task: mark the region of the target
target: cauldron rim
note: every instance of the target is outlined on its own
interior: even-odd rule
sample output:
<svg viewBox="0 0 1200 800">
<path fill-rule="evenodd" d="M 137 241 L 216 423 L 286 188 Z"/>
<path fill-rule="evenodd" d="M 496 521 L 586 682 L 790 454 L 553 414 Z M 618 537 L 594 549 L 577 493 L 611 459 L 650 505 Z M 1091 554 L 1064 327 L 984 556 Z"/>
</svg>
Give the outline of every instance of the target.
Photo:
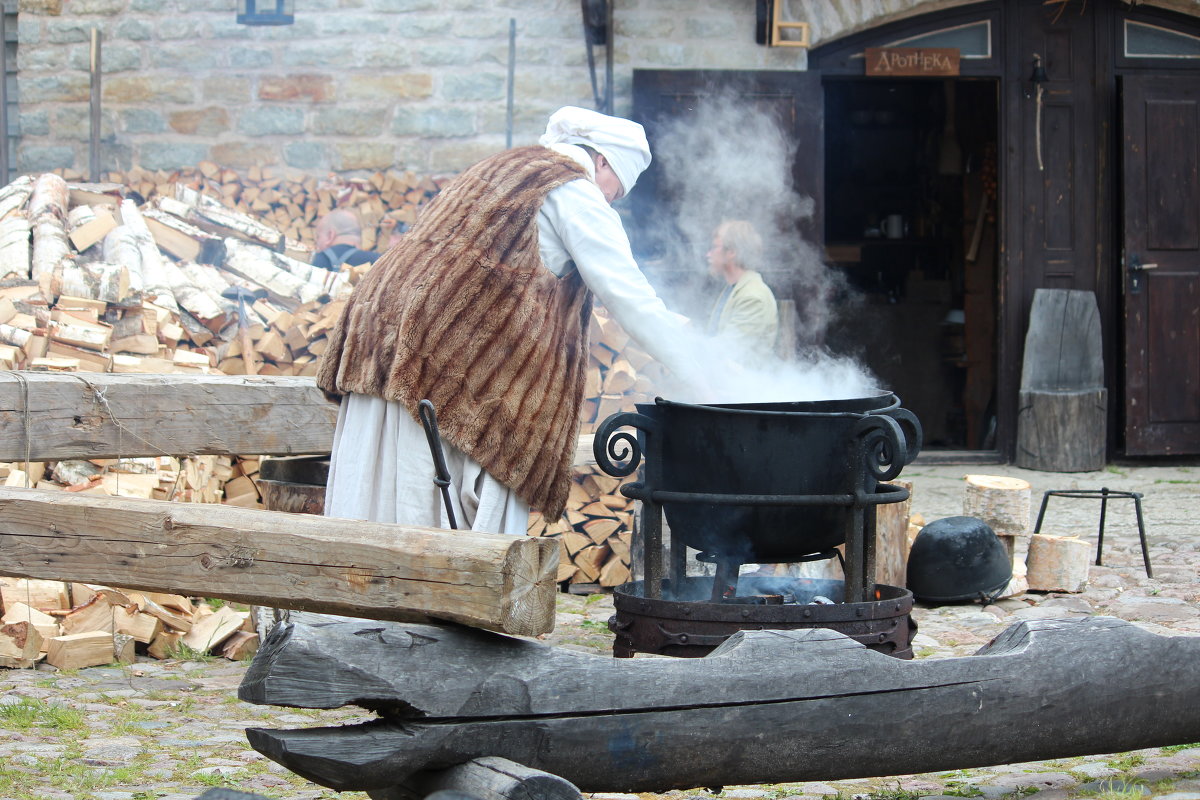
<svg viewBox="0 0 1200 800">
<path fill-rule="evenodd" d="M 670 400 L 655 396 L 654 405 L 668 408 L 691 409 L 711 413 L 737 415 L 793 417 L 797 416 L 860 417 L 872 414 L 886 413 L 900 407 L 900 399 L 892 392 L 882 390 L 876 394 L 856 397 L 806 401 L 795 401 L 697 404 Z"/>
</svg>

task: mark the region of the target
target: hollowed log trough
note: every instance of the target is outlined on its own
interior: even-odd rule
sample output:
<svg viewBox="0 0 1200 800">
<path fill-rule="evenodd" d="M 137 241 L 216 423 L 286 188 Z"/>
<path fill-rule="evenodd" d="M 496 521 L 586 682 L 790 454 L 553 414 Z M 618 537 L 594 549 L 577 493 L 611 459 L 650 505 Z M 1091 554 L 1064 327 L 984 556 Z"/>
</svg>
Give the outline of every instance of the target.
<svg viewBox="0 0 1200 800">
<path fill-rule="evenodd" d="M 1200 741 L 1200 637 L 1161 637 L 1114 617 L 1018 622 L 970 657 L 903 661 L 874 652 L 831 630 L 742 631 L 704 658 L 614 660 L 468 628 L 356 622 L 277 628 L 260 649 L 238 692 L 251 703 L 313 708 L 357 705 L 378 712 L 379 719 L 355 726 L 291 730 L 248 729 L 252 747 L 307 779 L 338 790 L 380 791 L 412 785 L 431 773 L 484 756 L 500 757 L 563 777 L 583 791 L 657 792 L 675 788 L 824 780 L 918 773 L 1102 753 Z"/>
</svg>

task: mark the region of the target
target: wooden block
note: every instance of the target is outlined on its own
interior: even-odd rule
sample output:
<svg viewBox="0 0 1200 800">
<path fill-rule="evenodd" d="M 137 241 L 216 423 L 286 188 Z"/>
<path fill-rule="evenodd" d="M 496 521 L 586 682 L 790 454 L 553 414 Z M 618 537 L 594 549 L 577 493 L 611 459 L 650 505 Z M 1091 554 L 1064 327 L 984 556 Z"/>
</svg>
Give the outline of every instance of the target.
<svg viewBox="0 0 1200 800">
<path fill-rule="evenodd" d="M 242 630 L 238 630 L 233 633 L 221 648 L 221 653 L 225 658 L 236 661 L 251 659 L 257 651 L 260 641 L 260 637 L 258 633 Z"/>
<path fill-rule="evenodd" d="M 588 582 L 595 582 L 599 577 L 602 568 L 610 553 L 609 547 L 605 546 L 592 545 L 582 549 L 574 555 L 573 562 L 579 569 L 581 574 L 585 576 Z"/>
<path fill-rule="evenodd" d="M 573 556 L 579 551 L 593 543 L 589 537 L 581 533 L 572 530 L 562 534 L 560 538 L 567 550 L 568 555 Z"/>
<path fill-rule="evenodd" d="M 95 631 L 91 632 L 71 634 L 51 638 L 46 644 L 46 662 L 62 670 L 72 670 L 92 666 L 98 666 L 113 663 L 115 659 L 113 636 L 107 632 Z"/>
<path fill-rule="evenodd" d="M 561 562 L 557 568 L 556 581 L 558 583 L 565 581 L 572 580 L 578 574 L 579 570 L 575 565 L 569 562 Z"/>
<path fill-rule="evenodd" d="M 82 252 L 103 239 L 110 232 L 119 225 L 112 212 L 105 208 L 101 207 L 95 209 L 95 216 L 89 221 L 77 227 L 68 234 L 69 239 L 77 251 Z"/>
<path fill-rule="evenodd" d="M 607 561 L 602 568 L 599 575 L 599 582 L 602 587 L 610 588 L 622 585 L 630 580 L 630 571 L 627 564 L 622 562 L 620 559 L 614 556 Z"/>
<path fill-rule="evenodd" d="M 166 659 L 178 650 L 178 645 L 185 632 L 168 630 L 164 628 L 160 630 L 158 634 L 147 648 L 147 653 L 152 656 L 159 659 Z"/>
<path fill-rule="evenodd" d="M 114 607 L 115 628 L 117 633 L 128 635 L 136 641 L 148 644 L 153 640 L 162 626 L 161 621 L 153 615 L 139 611 L 135 604 L 128 607 Z"/>
<path fill-rule="evenodd" d="M 989 525 L 998 536 L 1027 537 L 1031 532 L 1031 486 L 1028 481 L 1014 477 L 968 474 L 965 478 L 965 491 L 963 509 L 964 515 L 976 517 Z"/>
<path fill-rule="evenodd" d="M 1091 545 L 1080 538 L 1055 536 L 1044 534 L 1035 534 L 1030 537 L 1029 550 L 1026 561 L 1028 587 L 1035 591 L 1082 592 L 1087 585 Z"/>
<path fill-rule="evenodd" d="M 227 605 L 221 607 L 212 614 L 194 623 L 192 629 L 181 639 L 182 643 L 194 650 L 201 652 L 208 652 L 217 648 L 245 623 L 249 616 L 247 612 L 238 612 Z"/>
<path fill-rule="evenodd" d="M 43 638 L 35 626 L 28 622 L 17 622 L 0 625 L 0 667 L 13 668 L 31 668 L 38 658 L 43 646 Z"/>
<path fill-rule="evenodd" d="M 25 603 L 41 611 L 63 610 L 71 608 L 66 583 L 59 581 L 5 577 L 0 577 L 0 606 L 6 609 L 16 603 Z"/>
<path fill-rule="evenodd" d="M 61 623 L 63 635 L 71 635 L 95 631 L 101 631 L 111 633 L 115 631 L 115 612 L 114 607 L 103 594 L 98 593 L 90 599 L 87 603 L 72 610 L 62 618 Z"/>
<path fill-rule="evenodd" d="M 179 609 L 169 609 L 149 598 L 148 593 L 144 594 L 134 593 L 130 597 L 143 614 L 155 617 L 164 625 L 177 631 L 186 632 L 192 628 L 192 608 L 188 602 L 186 613 L 181 613 Z"/>
<path fill-rule="evenodd" d="M 23 603 L 15 603 L 10 607 L 6 605 L 4 614 L 0 621 L 4 624 L 14 624 L 20 622 L 27 622 L 35 628 L 44 640 L 61 634 L 61 630 L 57 619 Z"/>
<path fill-rule="evenodd" d="M 616 518 L 594 518 L 582 524 L 583 532 L 590 538 L 592 542 L 598 545 L 604 544 L 606 540 L 620 529 L 621 524 Z"/>
</svg>

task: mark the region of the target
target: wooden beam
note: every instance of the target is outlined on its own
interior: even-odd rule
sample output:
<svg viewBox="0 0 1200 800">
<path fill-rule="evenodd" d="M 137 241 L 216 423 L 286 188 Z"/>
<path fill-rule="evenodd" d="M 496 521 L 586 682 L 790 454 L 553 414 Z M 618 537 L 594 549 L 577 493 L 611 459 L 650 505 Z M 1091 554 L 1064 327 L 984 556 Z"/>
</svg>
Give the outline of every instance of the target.
<svg viewBox="0 0 1200 800">
<path fill-rule="evenodd" d="M 0 374 L 0 461 L 24 460 L 39 461 L 72 458 L 102 458 L 200 454 L 269 455 L 330 453 L 338 407 L 326 400 L 312 378 L 205 375 L 90 374 L 10 373 Z"/>
<path fill-rule="evenodd" d="M 507 633 L 533 636 L 553 630 L 558 547 L 553 540 L 386 524 L 238 508 L 232 506 L 90 496 L 40 490 L 0 488 L 0 575 L 102 583 L 128 588 L 226 599 L 259 606 L 288 608 L 382 620 L 425 620 L 436 618 Z"/>
<path fill-rule="evenodd" d="M 678 788 L 830 780 L 940 771 L 1182 744 L 1200 740 L 1200 714 L 1163 712 L 1200 706 L 1200 637 L 1158 636 L 1117 618 L 1020 621 L 970 657 L 904 661 L 883 655 L 831 630 L 741 631 L 703 659 L 611 659 L 483 633 L 430 627 L 382 626 L 360 636 L 348 625 L 273 631 L 243 681 L 241 699 L 323 707 L 336 698 L 381 711 L 385 717 L 359 725 L 293 730 L 248 729 L 252 747 L 311 781 L 340 790 L 372 790 L 403 785 L 415 774 L 493 755 L 560 776 L 586 792 L 660 792 Z"/>
</svg>

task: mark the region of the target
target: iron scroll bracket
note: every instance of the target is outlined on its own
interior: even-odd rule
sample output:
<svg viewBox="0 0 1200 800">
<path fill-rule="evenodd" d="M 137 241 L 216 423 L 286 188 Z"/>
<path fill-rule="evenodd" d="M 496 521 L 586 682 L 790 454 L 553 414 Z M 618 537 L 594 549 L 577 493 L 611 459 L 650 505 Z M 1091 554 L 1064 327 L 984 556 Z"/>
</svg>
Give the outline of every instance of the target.
<svg viewBox="0 0 1200 800">
<path fill-rule="evenodd" d="M 619 429 L 625 427 L 636 428 L 652 436 L 659 432 L 659 423 L 650 417 L 632 412 L 621 412 L 608 417 L 598 428 L 593 441 L 593 454 L 597 463 L 604 472 L 615 477 L 624 477 L 633 473 L 641 463 L 642 455 L 642 445 L 634 434 Z"/>
</svg>

